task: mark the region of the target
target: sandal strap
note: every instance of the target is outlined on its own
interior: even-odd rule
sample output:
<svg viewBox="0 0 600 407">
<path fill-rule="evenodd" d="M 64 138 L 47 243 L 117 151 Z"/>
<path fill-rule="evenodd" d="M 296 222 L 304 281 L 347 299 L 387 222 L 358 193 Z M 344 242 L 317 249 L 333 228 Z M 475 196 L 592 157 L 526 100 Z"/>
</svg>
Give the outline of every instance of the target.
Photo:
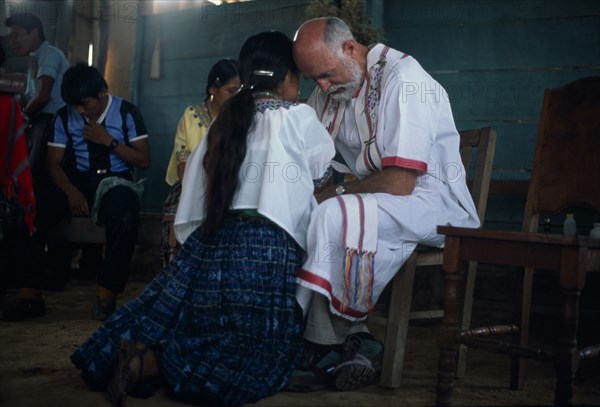
<svg viewBox="0 0 600 407">
<path fill-rule="evenodd" d="M 133 342 L 125 339 L 121 339 L 117 353 L 117 360 L 111 380 L 106 390 L 106 397 L 113 405 L 121 406 L 128 395 L 132 393 L 141 382 L 144 365 L 144 356 L 148 349 L 145 345 L 142 349 Z M 132 368 L 131 363 L 134 359 L 138 360 L 140 366 Z"/>
</svg>

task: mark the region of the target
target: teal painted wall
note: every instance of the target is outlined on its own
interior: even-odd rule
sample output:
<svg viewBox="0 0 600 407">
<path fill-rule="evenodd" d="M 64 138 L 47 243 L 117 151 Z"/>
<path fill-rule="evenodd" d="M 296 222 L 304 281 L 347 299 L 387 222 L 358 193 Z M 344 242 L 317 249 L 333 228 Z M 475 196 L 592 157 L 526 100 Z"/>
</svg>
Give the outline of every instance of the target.
<svg viewBox="0 0 600 407">
<path fill-rule="evenodd" d="M 458 130 L 492 125 L 499 132 L 493 176 L 496 180 L 527 180 L 530 173 L 544 88 L 560 86 L 579 77 L 600 74 L 600 1 L 518 0 L 371 0 L 365 6 L 369 21 L 383 29 L 386 43 L 415 57 L 448 91 Z M 256 32 L 271 29 L 280 30 L 291 36 L 305 18 L 303 11 L 307 1 L 295 0 L 265 0 L 255 2 L 206 7 L 143 17 L 141 29 L 142 39 L 137 69 L 138 79 L 134 93 L 146 119 L 151 138 L 152 167 L 139 175 L 148 179 L 144 203 L 145 210 L 159 211 L 168 189 L 164 177 L 177 123 L 185 107 L 202 99 L 208 70 L 212 63 L 223 57 L 235 58 L 244 39 Z M 512 229 L 520 227 L 525 196 L 490 196 L 486 223 L 491 226 Z M 149 79 L 150 59 L 159 23 L 161 35 L 161 79 L 156 81 Z M 302 82 L 303 95 L 308 96 L 313 84 Z"/>
<path fill-rule="evenodd" d="M 600 74 L 600 2 L 581 0 L 564 1 L 552 0 L 480 0 L 466 1 L 444 0 L 426 0 L 416 1 L 388 0 L 383 4 L 383 23 L 386 40 L 390 45 L 412 55 L 447 90 L 453 109 L 456 125 L 459 130 L 487 126 L 494 126 L 498 133 L 493 179 L 502 180 L 528 180 L 530 175 L 544 88 L 561 86 L 577 78 Z M 520 228 L 525 196 L 491 196 L 488 206 L 487 224 L 503 228 Z"/>
<path fill-rule="evenodd" d="M 177 124 L 186 106 L 200 102 L 204 97 L 208 71 L 214 62 L 222 58 L 237 58 L 239 49 L 248 36 L 265 30 L 279 30 L 292 37 L 298 26 L 305 20 L 304 13 L 306 1 L 263 1 L 215 6 L 211 4 L 198 8 L 160 14 L 144 16 L 140 29 L 142 41 L 137 43 L 141 48 L 135 74 L 139 77 L 134 90 L 136 102 L 142 111 L 149 131 L 152 161 L 151 167 L 145 171 L 140 171 L 139 176 L 147 179 L 143 205 L 145 211 L 159 212 L 169 189 L 164 180 L 167 166 L 173 146 L 174 136 Z M 150 80 L 150 61 L 159 25 L 161 50 L 160 80 Z M 310 84 L 304 84 L 303 91 L 309 92 Z"/>
</svg>

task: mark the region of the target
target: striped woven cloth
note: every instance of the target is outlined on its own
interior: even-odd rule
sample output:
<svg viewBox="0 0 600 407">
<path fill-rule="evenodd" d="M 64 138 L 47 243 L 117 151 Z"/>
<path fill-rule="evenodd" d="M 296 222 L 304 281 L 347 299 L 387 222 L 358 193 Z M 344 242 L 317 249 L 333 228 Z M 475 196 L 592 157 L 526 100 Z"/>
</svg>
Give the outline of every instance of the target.
<svg viewBox="0 0 600 407">
<path fill-rule="evenodd" d="M 272 395 L 284 386 L 299 357 L 302 347 L 301 327 L 302 315 L 295 299 L 295 274 L 300 265 L 302 253 L 292 238 L 275 225 L 265 220 L 245 220 L 235 217 L 227 221 L 214 238 L 204 238 L 199 227 L 185 242 L 180 251 L 167 268 L 150 283 L 142 294 L 119 309 L 71 357 L 73 363 L 83 371 L 82 375 L 90 387 L 102 390 L 110 378 L 116 345 L 121 338 L 143 342 L 157 353 L 162 375 L 174 396 L 191 403 L 238 406 Z"/>
</svg>

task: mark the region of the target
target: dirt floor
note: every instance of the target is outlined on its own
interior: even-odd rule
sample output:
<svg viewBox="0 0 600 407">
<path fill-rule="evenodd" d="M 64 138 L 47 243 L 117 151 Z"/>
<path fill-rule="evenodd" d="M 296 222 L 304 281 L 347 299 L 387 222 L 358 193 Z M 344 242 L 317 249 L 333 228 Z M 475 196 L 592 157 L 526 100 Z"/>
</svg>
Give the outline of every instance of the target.
<svg viewBox="0 0 600 407">
<path fill-rule="evenodd" d="M 21 407 L 80 407 L 108 405 L 102 393 L 89 392 L 69 360 L 70 354 L 91 334 L 99 323 L 89 318 L 91 302 L 95 293 L 95 285 L 88 281 L 71 280 L 63 292 L 45 292 L 48 312 L 47 316 L 20 323 L 0 323 L 0 406 Z M 329 390 L 312 393 L 281 393 L 257 403 L 256 407 L 277 406 L 345 406 L 429 406 L 434 404 L 435 378 L 438 353 L 435 344 L 436 323 L 422 326 L 411 326 L 408 333 L 407 353 L 402 388 L 390 389 L 374 385 L 352 392 L 340 392 Z M 507 389 L 509 362 L 505 357 L 470 351 L 467 378 L 456 382 L 454 397 L 456 406 L 525 406 L 552 405 L 555 382 L 551 365 L 536 364 L 530 369 L 525 389 L 519 392 Z M 575 404 L 580 405 L 600 405 L 600 364 L 596 363 L 580 367 L 575 386 Z M 147 400 L 129 398 L 127 406 L 162 407 L 185 405 L 169 399 L 165 391 L 161 390 Z M 120 303 L 142 291 L 145 282 L 134 280 L 120 299 Z M 545 337 L 547 328 L 541 327 L 537 332 Z M 7 300 L 14 296 L 14 291 L 8 291 Z"/>
</svg>

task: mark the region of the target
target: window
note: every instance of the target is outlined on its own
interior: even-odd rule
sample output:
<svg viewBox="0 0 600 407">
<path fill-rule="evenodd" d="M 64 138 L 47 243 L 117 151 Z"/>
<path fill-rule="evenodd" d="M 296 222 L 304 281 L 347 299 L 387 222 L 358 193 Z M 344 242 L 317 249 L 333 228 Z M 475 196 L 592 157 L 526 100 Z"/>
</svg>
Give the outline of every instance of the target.
<svg viewBox="0 0 600 407">
<path fill-rule="evenodd" d="M 220 5 L 228 3 L 234 3 L 248 1 L 254 1 L 252 0 L 154 0 L 151 2 L 146 2 L 145 5 L 146 9 L 144 10 L 145 14 L 157 14 L 170 11 L 194 8 L 198 8 L 209 5 Z"/>
</svg>

